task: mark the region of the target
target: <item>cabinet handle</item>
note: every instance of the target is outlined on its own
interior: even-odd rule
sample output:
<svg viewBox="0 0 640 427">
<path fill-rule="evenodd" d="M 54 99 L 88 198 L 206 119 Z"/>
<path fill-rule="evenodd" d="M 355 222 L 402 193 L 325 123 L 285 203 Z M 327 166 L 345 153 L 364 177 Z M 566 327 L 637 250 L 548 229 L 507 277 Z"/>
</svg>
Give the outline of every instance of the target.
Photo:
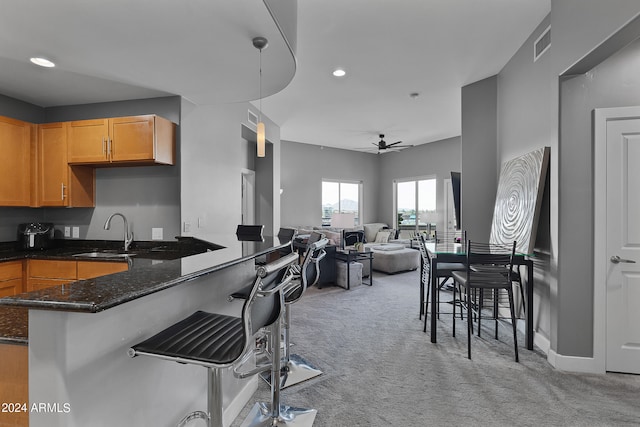
<svg viewBox="0 0 640 427">
<path fill-rule="evenodd" d="M 109 158 L 110 160 L 111 156 L 111 148 L 112 140 L 109 138 L 107 138 L 107 155 Z"/>
<path fill-rule="evenodd" d="M 64 200 L 65 198 L 65 187 L 64 183 L 61 183 L 61 200 Z"/>
<path fill-rule="evenodd" d="M 102 139 L 102 149 L 103 155 L 106 155 L 105 138 L 104 136 Z"/>
</svg>

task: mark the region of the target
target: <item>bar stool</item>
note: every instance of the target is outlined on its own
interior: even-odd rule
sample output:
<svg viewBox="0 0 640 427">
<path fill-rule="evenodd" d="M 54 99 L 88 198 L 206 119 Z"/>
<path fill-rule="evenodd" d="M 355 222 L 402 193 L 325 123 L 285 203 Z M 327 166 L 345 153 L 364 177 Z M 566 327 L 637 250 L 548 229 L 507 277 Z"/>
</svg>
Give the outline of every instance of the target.
<svg viewBox="0 0 640 427">
<path fill-rule="evenodd" d="M 223 401 L 221 377 L 221 369 L 234 367 L 234 374 L 240 378 L 247 378 L 268 369 L 277 374 L 281 369 L 281 361 L 279 351 L 275 351 L 271 363 L 257 367 L 247 372 L 240 372 L 240 368 L 251 358 L 256 337 L 261 333 L 262 328 L 272 328 L 272 336 L 280 336 L 280 325 L 284 305 L 283 290 L 292 280 L 292 276 L 289 272 L 290 266 L 297 262 L 297 254 L 290 254 L 271 263 L 257 268 L 255 280 L 241 310 L 241 317 L 236 317 L 199 311 L 171 326 L 142 342 L 131 347 L 127 352 L 130 357 L 149 356 L 185 364 L 192 364 L 206 367 L 208 372 L 208 412 L 196 411 L 185 416 L 177 425 L 181 427 L 195 419 L 205 419 L 208 427 L 223 427 L 222 415 Z M 297 413 L 287 412 L 289 408 L 280 404 L 280 392 L 279 375 L 272 386 L 270 410 L 266 416 L 271 425 L 281 425 L 282 420 L 295 419 Z M 315 410 L 304 410 L 311 413 L 315 419 Z"/>
<path fill-rule="evenodd" d="M 320 240 L 315 241 L 316 236 L 311 235 L 310 240 L 297 276 L 284 288 L 284 299 L 285 303 L 282 333 L 283 357 L 281 377 L 281 388 L 285 388 L 321 375 L 322 371 L 308 362 L 302 357 L 296 354 L 291 354 L 290 349 L 291 305 L 300 300 L 308 287 L 316 283 L 320 274 L 319 262 L 327 255 L 324 249 L 329 240 L 320 235 Z M 266 372 L 261 376 L 267 383 L 271 384 L 271 372 Z"/>
</svg>

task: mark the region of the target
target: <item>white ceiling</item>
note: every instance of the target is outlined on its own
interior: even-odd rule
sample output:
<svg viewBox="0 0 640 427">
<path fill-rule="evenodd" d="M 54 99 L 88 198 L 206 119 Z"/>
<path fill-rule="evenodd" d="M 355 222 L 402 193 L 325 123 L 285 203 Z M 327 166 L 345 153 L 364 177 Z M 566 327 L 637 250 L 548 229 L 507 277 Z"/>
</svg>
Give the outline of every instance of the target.
<svg viewBox="0 0 640 427">
<path fill-rule="evenodd" d="M 183 96 L 198 105 L 251 100 L 258 97 L 258 53 L 250 41 L 257 35 L 268 37 L 270 46 L 263 51 L 263 94 L 275 94 L 262 99 L 263 113 L 281 127 L 281 139 L 351 149 L 370 147 L 383 132 L 388 143 L 402 140 L 407 144 L 420 144 L 460 135 L 460 87 L 498 73 L 550 10 L 550 0 L 298 0 L 296 65 L 262 0 L 111 0 L 102 3 L 95 0 L 3 0 L 0 26 L 0 93 L 44 107 L 142 98 L 174 94 Z M 56 69 L 39 69 L 28 62 L 29 56 L 43 55 L 57 62 Z M 330 74 L 335 67 L 343 67 L 348 74 L 339 80 Z M 408 97 L 413 91 L 421 95 L 415 99 Z"/>
</svg>

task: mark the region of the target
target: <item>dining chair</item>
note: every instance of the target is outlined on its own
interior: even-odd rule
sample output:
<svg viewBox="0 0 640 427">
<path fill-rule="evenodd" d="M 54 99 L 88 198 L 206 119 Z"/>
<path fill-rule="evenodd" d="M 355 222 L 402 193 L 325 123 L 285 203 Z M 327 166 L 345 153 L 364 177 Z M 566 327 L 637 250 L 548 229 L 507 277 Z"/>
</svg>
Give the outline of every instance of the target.
<svg viewBox="0 0 640 427">
<path fill-rule="evenodd" d="M 424 332 L 426 332 L 427 320 L 427 315 L 429 306 L 431 277 L 431 256 L 426 246 L 426 239 L 424 234 L 418 234 L 418 241 L 422 264 L 421 268 L 420 287 L 420 319 L 424 314 Z M 464 271 L 466 268 L 463 263 L 439 263 L 437 268 L 438 278 L 438 291 L 435 296 L 437 297 L 441 289 L 452 276 L 452 271 Z M 432 309 L 438 310 L 439 317 L 439 299 L 436 300 L 432 302 Z M 454 298 L 453 302 L 454 306 L 457 303 Z"/>
<path fill-rule="evenodd" d="M 507 290 L 511 318 L 514 344 L 515 362 L 519 361 L 517 342 L 517 331 L 512 284 L 513 259 L 515 253 L 516 241 L 511 245 L 503 245 L 479 242 L 468 240 L 466 244 L 466 267 L 464 271 L 453 271 L 452 275 L 456 283 L 466 290 L 467 326 L 467 336 L 468 358 L 471 359 L 471 335 L 473 335 L 472 312 L 475 306 L 478 323 L 478 335 L 480 333 L 484 294 L 484 290 L 491 290 L 493 294 L 493 314 L 495 325 L 495 338 L 498 339 L 498 291 L 502 289 Z M 474 303 L 471 296 L 478 290 L 478 300 Z"/>
</svg>

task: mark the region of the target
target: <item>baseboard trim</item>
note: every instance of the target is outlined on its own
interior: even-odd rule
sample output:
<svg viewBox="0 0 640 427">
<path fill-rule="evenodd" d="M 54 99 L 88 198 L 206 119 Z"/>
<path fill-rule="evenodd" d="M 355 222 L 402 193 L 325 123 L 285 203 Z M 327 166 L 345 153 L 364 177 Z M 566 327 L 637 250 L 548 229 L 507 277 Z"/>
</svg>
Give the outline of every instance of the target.
<svg viewBox="0 0 640 427">
<path fill-rule="evenodd" d="M 246 385 L 242 389 L 234 398 L 230 403 L 229 406 L 224 409 L 223 414 L 223 424 L 225 427 L 229 427 L 238 416 L 252 397 L 258 388 L 258 376 L 254 376 L 254 377 L 246 381 Z"/>
<path fill-rule="evenodd" d="M 556 353 L 554 350 L 549 350 L 547 359 L 552 366 L 556 369 L 562 371 L 586 373 L 603 374 L 605 373 L 598 362 L 592 357 L 567 356 Z"/>
<path fill-rule="evenodd" d="M 541 334 L 534 332 L 534 346 L 538 347 L 541 350 L 548 356 L 550 351 L 550 343 L 549 339 Z"/>
</svg>

